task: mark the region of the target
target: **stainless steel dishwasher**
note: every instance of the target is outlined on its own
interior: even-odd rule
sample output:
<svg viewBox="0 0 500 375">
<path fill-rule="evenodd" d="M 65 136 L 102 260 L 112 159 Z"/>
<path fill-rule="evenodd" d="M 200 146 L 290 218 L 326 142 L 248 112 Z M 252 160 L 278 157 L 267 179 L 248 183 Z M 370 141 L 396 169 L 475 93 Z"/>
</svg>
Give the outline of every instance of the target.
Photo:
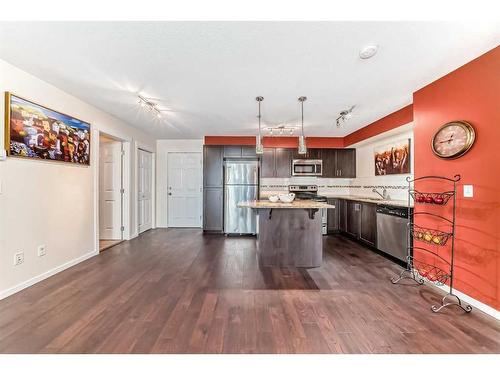
<svg viewBox="0 0 500 375">
<path fill-rule="evenodd" d="M 402 261 L 406 262 L 407 252 L 407 235 L 408 209 L 405 207 L 400 207 L 385 205 L 377 205 L 377 248 L 381 251 L 386 253 Z"/>
</svg>

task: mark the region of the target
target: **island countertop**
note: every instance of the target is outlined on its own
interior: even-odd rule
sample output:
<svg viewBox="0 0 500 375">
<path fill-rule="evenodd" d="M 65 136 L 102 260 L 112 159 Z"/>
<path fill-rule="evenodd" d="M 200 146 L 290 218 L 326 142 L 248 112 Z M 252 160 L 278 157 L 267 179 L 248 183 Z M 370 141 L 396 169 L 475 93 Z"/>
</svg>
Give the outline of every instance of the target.
<svg viewBox="0 0 500 375">
<path fill-rule="evenodd" d="M 335 206 L 324 202 L 319 202 L 311 200 L 299 200 L 297 199 L 290 203 L 284 203 L 279 201 L 275 203 L 268 200 L 256 200 L 240 202 L 238 203 L 238 207 L 246 208 L 259 209 L 314 209 L 335 208 Z"/>
</svg>

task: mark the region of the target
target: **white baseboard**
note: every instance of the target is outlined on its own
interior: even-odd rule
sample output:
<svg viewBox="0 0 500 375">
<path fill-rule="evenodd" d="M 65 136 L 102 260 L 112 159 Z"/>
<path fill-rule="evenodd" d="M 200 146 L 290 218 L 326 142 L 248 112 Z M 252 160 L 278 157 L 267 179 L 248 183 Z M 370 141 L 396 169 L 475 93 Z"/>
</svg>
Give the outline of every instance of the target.
<svg viewBox="0 0 500 375">
<path fill-rule="evenodd" d="M 5 290 L 0 291 L 0 300 L 1 300 L 41 281 L 58 273 L 67 269 L 94 256 L 99 254 L 99 251 L 93 251 L 63 264 L 23 282 Z"/>
<path fill-rule="evenodd" d="M 458 297 L 464 302 L 465 302 L 498 320 L 500 320 L 500 312 L 492 307 L 485 304 L 453 288 L 453 293 Z M 449 285 L 437 285 L 431 282 L 424 278 L 426 285 L 433 286 L 449 294 Z"/>
</svg>

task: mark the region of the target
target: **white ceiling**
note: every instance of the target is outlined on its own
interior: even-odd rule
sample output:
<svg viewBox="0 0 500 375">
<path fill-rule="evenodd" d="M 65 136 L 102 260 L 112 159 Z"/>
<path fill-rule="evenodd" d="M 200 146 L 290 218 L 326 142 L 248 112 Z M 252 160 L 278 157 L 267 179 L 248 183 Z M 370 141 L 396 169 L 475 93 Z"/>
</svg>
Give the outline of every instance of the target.
<svg viewBox="0 0 500 375">
<path fill-rule="evenodd" d="M 0 25 L 0 58 L 29 72 L 159 138 L 199 138 L 205 135 L 251 135 L 256 133 L 257 94 L 265 97 L 262 107 L 264 124 L 299 124 L 300 115 L 299 96 L 305 95 L 305 135 L 344 136 L 412 102 L 412 93 L 418 89 L 498 45 L 500 41 L 500 23 L 476 22 L 193 22 L 130 22 L 4 23 Z M 169 110 L 160 122 L 138 107 L 136 96 L 138 92 L 146 96 L 164 99 L 163 107 Z M 339 129 L 333 124 L 338 112 L 356 104 L 352 119 Z M 368 44 L 380 45 L 378 54 L 370 60 L 358 59 L 359 48 Z"/>
</svg>

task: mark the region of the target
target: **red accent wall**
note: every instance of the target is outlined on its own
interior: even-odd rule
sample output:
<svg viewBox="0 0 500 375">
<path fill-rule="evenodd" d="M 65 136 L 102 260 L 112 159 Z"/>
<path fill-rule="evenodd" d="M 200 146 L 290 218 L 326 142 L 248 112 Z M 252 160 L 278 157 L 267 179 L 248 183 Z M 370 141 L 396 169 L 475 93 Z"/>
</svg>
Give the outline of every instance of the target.
<svg viewBox="0 0 500 375">
<path fill-rule="evenodd" d="M 382 118 L 344 137 L 344 145 L 346 147 L 379 134 L 409 123 L 413 121 L 413 107 L 411 104 Z"/>
<path fill-rule="evenodd" d="M 500 261 L 500 104 L 500 46 L 414 93 L 413 104 L 414 116 L 415 178 L 427 175 L 443 175 L 451 177 L 455 174 L 460 174 L 462 178 L 458 186 L 457 207 L 455 287 L 462 292 L 498 310 L 500 306 L 499 273 Z M 435 131 L 442 125 L 452 120 L 464 120 L 470 122 L 476 129 L 476 143 L 466 155 L 455 160 L 443 160 L 436 157 L 431 151 L 430 142 Z M 417 182 L 415 189 L 429 191 L 445 189 L 443 185 L 437 183 Z M 474 188 L 474 198 L 463 198 L 463 184 L 472 184 Z M 421 218 L 416 219 L 416 223 L 425 226 L 437 226 L 436 222 Z M 440 212 L 451 215 L 451 206 L 449 205 Z M 440 251 L 444 256 L 449 256 L 449 246 Z"/>
</svg>

